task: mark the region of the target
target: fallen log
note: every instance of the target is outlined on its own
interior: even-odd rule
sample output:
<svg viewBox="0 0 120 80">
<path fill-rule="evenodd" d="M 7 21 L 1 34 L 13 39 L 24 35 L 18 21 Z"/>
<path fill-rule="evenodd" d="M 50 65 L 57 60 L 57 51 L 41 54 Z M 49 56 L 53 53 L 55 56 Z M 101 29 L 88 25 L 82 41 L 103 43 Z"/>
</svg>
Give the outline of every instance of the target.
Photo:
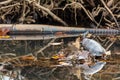
<svg viewBox="0 0 120 80">
<path fill-rule="evenodd" d="M 83 28 L 67 27 L 58 26 L 46 25 L 42 25 L 26 24 L 18 24 L 14 25 L 10 24 L 0 24 L 0 40 L 40 40 L 49 39 L 56 38 L 71 37 L 76 37 L 80 35 L 81 34 L 85 34 L 83 33 L 87 32 L 94 35 L 119 35 L 120 33 L 120 31 L 115 29 L 99 29 Z"/>
</svg>

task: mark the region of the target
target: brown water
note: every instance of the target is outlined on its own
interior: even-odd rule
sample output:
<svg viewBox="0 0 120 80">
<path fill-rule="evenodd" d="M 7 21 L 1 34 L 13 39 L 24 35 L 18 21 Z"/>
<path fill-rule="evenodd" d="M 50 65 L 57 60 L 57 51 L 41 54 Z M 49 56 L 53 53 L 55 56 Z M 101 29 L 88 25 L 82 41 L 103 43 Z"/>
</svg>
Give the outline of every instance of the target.
<svg viewBox="0 0 120 80">
<path fill-rule="evenodd" d="M 21 73 L 16 75 L 24 76 L 26 78 L 23 80 L 79 80 L 76 76 L 72 74 L 73 70 L 73 66 L 72 68 L 70 67 L 60 67 L 58 68 L 54 67 L 56 68 L 43 67 L 45 68 L 41 67 L 35 66 L 33 67 L 25 67 L 21 69 L 20 68 L 21 72 Z M 50 40 L 46 40 L 48 41 L 0 41 L 1 46 L 0 47 L 0 54 L 11 53 L 16 54 L 18 56 L 25 55 L 31 53 L 32 53 L 38 50 L 47 44 Z M 91 80 L 120 80 L 119 78 L 120 76 L 120 57 L 118 48 L 119 48 L 117 44 L 113 46 L 111 50 L 112 50 L 112 55 L 108 57 L 108 61 L 107 63 L 101 71 L 97 73 L 92 76 Z M 65 47 L 65 45 L 61 45 L 63 46 L 52 46 L 51 48 L 47 48 L 44 52 L 45 52 L 44 56 L 48 57 L 52 56 L 52 55 L 57 53 L 60 49 Z M 81 74 L 81 79 L 84 80 L 83 74 Z M 118 52 L 117 53 L 117 54 L 114 53 Z M 2 56 L 1 59 L 3 58 Z M 40 54 L 39 56 L 41 56 Z M 18 77 L 17 78 L 18 80 Z"/>
</svg>

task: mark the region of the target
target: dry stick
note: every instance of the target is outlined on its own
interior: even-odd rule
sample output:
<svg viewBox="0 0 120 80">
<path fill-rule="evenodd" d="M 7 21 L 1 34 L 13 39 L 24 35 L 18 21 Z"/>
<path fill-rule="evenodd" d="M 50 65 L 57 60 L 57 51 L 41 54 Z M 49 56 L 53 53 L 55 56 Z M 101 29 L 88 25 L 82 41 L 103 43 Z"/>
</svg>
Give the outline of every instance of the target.
<svg viewBox="0 0 120 80">
<path fill-rule="evenodd" d="M 111 9 L 112 10 L 116 8 L 118 8 L 119 11 L 120 7 L 116 7 L 119 6 L 120 2 L 116 3 Z"/>
<path fill-rule="evenodd" d="M 64 11 L 65 7 L 67 7 L 69 5 L 73 5 L 73 4 L 77 5 L 84 10 L 84 11 L 89 18 L 91 20 L 97 24 L 98 26 L 98 24 L 95 20 L 93 16 L 90 12 L 90 11 L 85 8 L 81 3 L 75 2 L 70 3 L 72 4 L 67 4 L 63 9 Z"/>
<path fill-rule="evenodd" d="M 105 49 L 107 50 L 114 44 L 116 40 L 112 41 L 112 43 Z"/>
<path fill-rule="evenodd" d="M 103 17 L 103 13 L 102 15 L 99 22 L 98 23 L 96 27 L 98 28 L 99 27 L 101 22 L 102 22 Z"/>
<path fill-rule="evenodd" d="M 77 21 L 77 13 L 76 4 L 75 6 L 75 10 L 74 8 L 75 14 L 75 24 L 77 25 L 78 24 Z"/>
<path fill-rule="evenodd" d="M 95 7 L 95 5 L 94 0 L 87 0 L 87 1 L 91 6 Z"/>
<path fill-rule="evenodd" d="M 14 0 L 9 0 L 1 2 L 0 1 L 0 5 L 7 4 L 13 1 Z"/>
<path fill-rule="evenodd" d="M 118 23 L 117 20 L 114 16 L 112 12 L 107 6 L 103 0 L 101 0 L 102 3 L 106 9 L 110 14 L 113 18 L 115 22 L 118 27 L 119 29 L 120 27 Z"/>
<path fill-rule="evenodd" d="M 25 15 L 26 5 L 25 0 L 23 2 L 23 7 L 22 5 L 23 10 L 22 8 L 22 13 L 20 19 L 18 20 L 22 23 L 23 23 L 25 19 Z"/>
<path fill-rule="evenodd" d="M 6 6 L 0 8 L 0 10 L 4 9 L 15 6 L 20 5 L 20 3 L 15 3 L 17 4 L 14 4 Z"/>
<path fill-rule="evenodd" d="M 81 3 L 78 3 L 81 8 L 82 6 L 82 8 L 86 14 L 89 18 L 90 19 L 98 25 L 97 21 L 95 20 L 91 12 L 84 7 Z"/>
<path fill-rule="evenodd" d="M 73 5 L 79 6 L 79 8 L 82 8 L 86 14 L 90 19 L 90 20 L 94 21 L 92 17 L 91 18 L 91 14 L 90 16 L 89 14 L 85 7 L 80 3 L 76 2 L 71 2 L 73 3 L 68 4 L 67 3 L 63 9 L 64 11 L 66 7 Z"/>
<path fill-rule="evenodd" d="M 53 73 L 57 68 L 56 67 L 51 70 L 40 74 L 39 75 L 39 76 L 49 74 Z"/>
<path fill-rule="evenodd" d="M 38 1 L 37 3 L 40 4 L 41 1 L 39 0 Z"/>
<path fill-rule="evenodd" d="M 2 15 L 1 17 L 3 20 L 4 21 L 6 20 L 4 19 L 6 15 L 10 13 L 12 9 L 11 7 L 7 12 Z"/>
<path fill-rule="evenodd" d="M 120 77 L 115 77 L 117 78 L 113 78 L 112 80 L 120 80 Z"/>
<path fill-rule="evenodd" d="M 17 59 L 23 56 L 23 55 L 21 56 L 17 56 L 13 58 L 7 59 L 4 60 L 3 63 L 6 62 L 8 62 L 12 60 Z M 34 56 L 32 54 L 28 54 L 26 55 L 24 56 Z M 15 54 L 17 54 L 16 52 Z"/>
<path fill-rule="evenodd" d="M 44 50 L 48 47 L 52 45 L 50 44 L 56 40 L 56 38 L 53 39 L 45 46 L 41 49 L 34 53 L 34 54 L 36 58 L 38 54 L 42 52 L 44 51 L 42 50 Z"/>
<path fill-rule="evenodd" d="M 25 42 L 25 53 L 28 53 L 28 43 L 26 39 Z"/>
<path fill-rule="evenodd" d="M 16 56 L 16 54 L 14 53 L 4 53 L 6 54 L 1 54 L 0 56 Z"/>
<path fill-rule="evenodd" d="M 114 1 L 115 0 L 109 0 L 107 4 L 108 7 L 112 6 L 112 5 Z"/>
<path fill-rule="evenodd" d="M 104 46 L 108 46 L 108 44 L 110 41 L 111 40 L 107 40 L 104 45 Z"/>
<path fill-rule="evenodd" d="M 68 26 L 68 24 L 61 19 L 53 13 L 48 9 L 36 3 L 33 4 L 37 5 L 35 6 L 43 10 L 49 14 L 52 18 L 66 26 Z"/>
<path fill-rule="evenodd" d="M 119 70 L 118 72 L 111 72 L 107 71 L 109 72 L 104 71 L 106 72 L 101 72 L 101 74 L 120 74 Z"/>
<path fill-rule="evenodd" d="M 30 3 L 33 3 L 37 8 L 42 10 L 49 14 L 53 19 L 61 23 L 65 26 L 68 26 L 68 24 L 61 19 L 53 13 L 47 8 L 46 8 L 35 2 L 34 1 L 26 0 L 27 1 Z"/>
</svg>

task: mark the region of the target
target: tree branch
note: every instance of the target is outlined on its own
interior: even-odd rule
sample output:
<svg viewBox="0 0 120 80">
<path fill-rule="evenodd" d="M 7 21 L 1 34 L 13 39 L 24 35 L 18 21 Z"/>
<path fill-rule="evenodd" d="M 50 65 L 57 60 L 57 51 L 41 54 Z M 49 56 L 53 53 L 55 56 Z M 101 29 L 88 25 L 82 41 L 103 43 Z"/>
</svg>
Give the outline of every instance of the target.
<svg viewBox="0 0 120 80">
<path fill-rule="evenodd" d="M 0 2 L 0 5 L 7 4 L 11 2 L 12 2 L 12 0 L 8 0 L 6 1 Z"/>
<path fill-rule="evenodd" d="M 33 3 L 37 8 L 42 10 L 49 14 L 53 19 L 61 23 L 65 26 L 67 26 L 69 25 L 60 18 L 53 13 L 47 8 L 44 7 L 32 0 L 33 1 L 27 0 L 25 1 L 28 1 L 29 3 Z"/>
<path fill-rule="evenodd" d="M 120 28 L 119 24 L 118 24 L 117 20 L 114 16 L 111 10 L 109 9 L 104 1 L 105 0 L 100 0 L 106 9 L 110 14 L 113 18 L 118 28 Z"/>
</svg>

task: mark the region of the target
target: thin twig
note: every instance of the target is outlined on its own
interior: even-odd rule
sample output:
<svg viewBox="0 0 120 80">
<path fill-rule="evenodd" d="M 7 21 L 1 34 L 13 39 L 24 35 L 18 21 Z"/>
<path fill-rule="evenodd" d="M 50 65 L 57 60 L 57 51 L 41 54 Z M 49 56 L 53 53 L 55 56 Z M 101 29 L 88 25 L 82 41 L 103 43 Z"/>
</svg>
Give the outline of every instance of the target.
<svg viewBox="0 0 120 80">
<path fill-rule="evenodd" d="M 104 1 L 105 0 L 101 0 L 102 3 L 106 9 L 110 14 L 113 18 L 118 28 L 120 28 L 119 24 L 118 24 L 117 20 L 114 16 L 114 15 L 110 9 L 109 9 Z"/>
<path fill-rule="evenodd" d="M 63 10 L 67 7 L 69 6 L 76 5 L 76 8 L 82 8 L 86 14 L 89 18 L 91 20 L 97 24 L 98 26 L 98 24 L 95 20 L 92 14 L 93 13 L 89 13 L 91 12 L 85 8 L 81 3 L 75 2 L 73 2 L 69 4 L 66 4 L 64 8 L 63 9 Z"/>
<path fill-rule="evenodd" d="M 23 7 L 22 5 L 23 10 L 22 8 L 22 13 L 20 19 L 19 20 L 22 24 L 24 22 L 25 18 L 26 5 L 25 0 L 23 2 Z"/>
<path fill-rule="evenodd" d="M 108 7 L 112 6 L 112 5 L 114 1 L 115 0 L 109 0 L 107 4 Z"/>
<path fill-rule="evenodd" d="M 62 20 L 62 19 L 57 16 L 47 8 L 46 8 L 35 2 L 34 1 L 26 0 L 27 1 L 30 3 L 33 3 L 37 8 L 42 10 L 49 14 L 53 19 L 61 23 L 65 26 L 68 26 L 68 24 Z"/>
<path fill-rule="evenodd" d="M 0 8 L 0 10 L 9 8 L 10 7 L 17 6 L 21 4 L 19 3 L 15 3 L 17 4 L 14 4 L 6 6 Z"/>
<path fill-rule="evenodd" d="M 47 47 L 51 46 L 51 42 L 52 43 L 57 39 L 55 38 L 53 39 L 45 46 L 41 49 L 34 53 L 34 54 L 36 58 L 38 54 L 42 52 L 43 52 L 43 49 L 44 51 Z"/>
<path fill-rule="evenodd" d="M 114 44 L 116 40 L 112 41 L 111 44 L 105 49 L 107 50 Z"/>
<path fill-rule="evenodd" d="M 120 80 L 120 77 L 115 77 L 117 78 L 113 78 L 112 80 Z"/>
<path fill-rule="evenodd" d="M 14 0 L 9 0 L 1 2 L 0 1 L 0 5 L 7 4 L 13 1 Z"/>
</svg>

